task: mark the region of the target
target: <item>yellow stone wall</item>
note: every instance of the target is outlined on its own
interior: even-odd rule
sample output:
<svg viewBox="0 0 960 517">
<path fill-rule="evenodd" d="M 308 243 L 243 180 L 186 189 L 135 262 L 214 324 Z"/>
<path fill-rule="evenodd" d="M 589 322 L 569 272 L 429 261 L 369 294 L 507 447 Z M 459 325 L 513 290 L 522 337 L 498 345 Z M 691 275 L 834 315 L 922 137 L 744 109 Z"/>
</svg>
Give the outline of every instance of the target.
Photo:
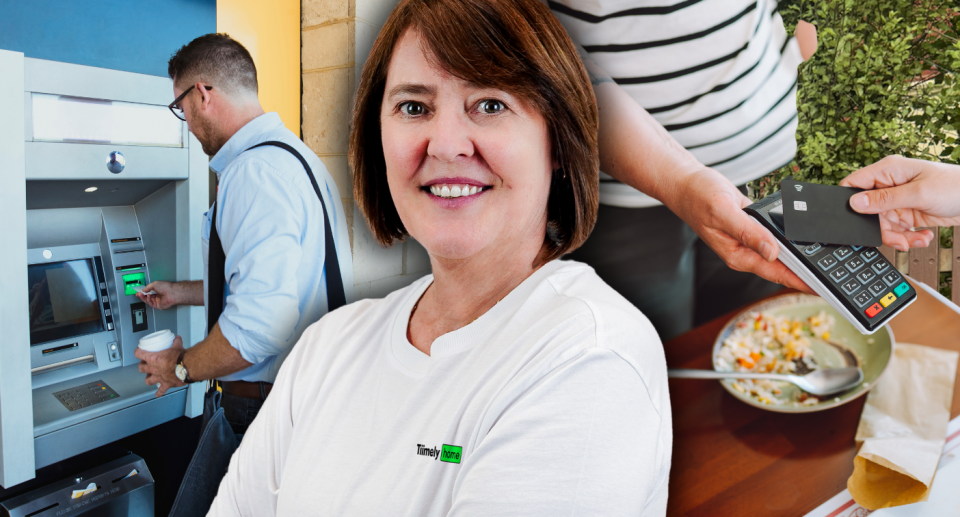
<svg viewBox="0 0 960 517">
<path fill-rule="evenodd" d="M 380 247 L 372 237 L 352 198 L 352 177 L 347 161 L 347 156 L 352 103 L 359 75 L 377 33 L 398 0 L 301 0 L 301 65 L 302 97 L 301 101 L 302 139 L 322 160 L 337 183 L 351 229 L 356 298 L 379 297 L 406 285 L 430 271 L 429 259 L 424 249 L 411 239 L 387 249 Z"/>
</svg>

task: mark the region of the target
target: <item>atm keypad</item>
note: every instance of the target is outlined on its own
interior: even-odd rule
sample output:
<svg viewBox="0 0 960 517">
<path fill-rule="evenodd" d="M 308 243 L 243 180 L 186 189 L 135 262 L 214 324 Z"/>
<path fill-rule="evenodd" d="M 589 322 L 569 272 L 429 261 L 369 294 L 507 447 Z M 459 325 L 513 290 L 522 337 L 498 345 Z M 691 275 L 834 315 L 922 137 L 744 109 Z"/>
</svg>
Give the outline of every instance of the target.
<svg viewBox="0 0 960 517">
<path fill-rule="evenodd" d="M 70 411 L 73 411 L 81 409 L 106 401 L 119 398 L 119 395 L 103 381 L 98 380 L 93 382 L 60 391 L 52 394 Z"/>
</svg>

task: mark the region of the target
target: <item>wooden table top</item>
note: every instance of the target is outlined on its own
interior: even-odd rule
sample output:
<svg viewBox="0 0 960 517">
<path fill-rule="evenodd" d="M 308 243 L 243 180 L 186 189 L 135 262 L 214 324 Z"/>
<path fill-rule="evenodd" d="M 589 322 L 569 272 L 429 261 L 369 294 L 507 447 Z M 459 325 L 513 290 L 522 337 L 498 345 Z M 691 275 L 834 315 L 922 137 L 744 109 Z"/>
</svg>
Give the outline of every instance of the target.
<svg viewBox="0 0 960 517">
<path fill-rule="evenodd" d="M 673 419 L 674 444 L 669 492 L 668 515 L 715 516 L 804 515 L 845 489 L 856 452 L 854 437 L 866 396 L 833 409 L 807 414 L 785 414 L 766 411 L 744 404 L 726 392 L 716 380 L 669 379 Z M 911 343 L 960 351 L 960 315 L 918 287 L 918 299 L 890 323 L 897 342 Z M 714 341 L 725 323 L 742 309 L 738 309 L 669 341 L 664 345 L 668 367 L 712 369 L 711 352 Z M 960 415 L 960 385 L 955 383 L 951 419 Z"/>
</svg>

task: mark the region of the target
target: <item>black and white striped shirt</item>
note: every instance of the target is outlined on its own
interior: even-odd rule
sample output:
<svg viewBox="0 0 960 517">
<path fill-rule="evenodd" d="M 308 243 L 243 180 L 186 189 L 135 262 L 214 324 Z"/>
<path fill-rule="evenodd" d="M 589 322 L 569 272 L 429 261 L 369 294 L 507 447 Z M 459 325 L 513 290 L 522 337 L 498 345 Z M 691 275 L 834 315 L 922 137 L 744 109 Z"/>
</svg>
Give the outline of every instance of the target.
<svg viewBox="0 0 960 517">
<path fill-rule="evenodd" d="M 774 0 L 613 0 L 549 0 L 549 5 L 575 42 L 583 46 L 592 59 L 702 163 L 719 171 L 738 186 L 791 162 L 796 150 L 795 134 L 797 123 L 796 98 L 797 66 L 803 61 L 795 38 L 788 39 Z M 601 173 L 601 203 L 617 206 L 640 207 L 657 205 L 657 201 Z"/>
</svg>

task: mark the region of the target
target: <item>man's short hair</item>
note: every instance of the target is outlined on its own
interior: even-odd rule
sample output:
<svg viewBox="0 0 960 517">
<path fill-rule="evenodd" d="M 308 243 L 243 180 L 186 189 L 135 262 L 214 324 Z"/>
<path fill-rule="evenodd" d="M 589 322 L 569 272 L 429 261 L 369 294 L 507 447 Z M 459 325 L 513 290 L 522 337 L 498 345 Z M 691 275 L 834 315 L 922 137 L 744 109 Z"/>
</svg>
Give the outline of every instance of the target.
<svg viewBox="0 0 960 517">
<path fill-rule="evenodd" d="M 177 83 L 186 84 L 197 81 L 206 82 L 230 94 L 241 93 L 257 94 L 258 90 L 256 67 L 250 54 L 244 46 L 225 33 L 211 33 L 199 37 L 179 49 L 168 61 L 168 76 Z"/>
<path fill-rule="evenodd" d="M 381 30 L 362 72 L 354 107 L 349 149 L 349 158 L 354 174 L 354 195 L 376 239 L 385 246 L 408 235 L 389 193 L 381 135 L 380 114 L 389 64 L 398 41 L 407 29 L 414 29 L 438 65 L 449 73 L 474 85 L 499 89 L 516 95 L 530 104 L 544 117 L 550 136 L 553 156 L 560 167 L 553 174 L 548 202 L 545 261 L 555 259 L 578 248 L 591 233 L 597 217 L 599 194 L 598 111 L 592 88 L 575 46 L 560 23 L 547 7 L 535 0 L 402 0 L 392 13 Z"/>
</svg>

